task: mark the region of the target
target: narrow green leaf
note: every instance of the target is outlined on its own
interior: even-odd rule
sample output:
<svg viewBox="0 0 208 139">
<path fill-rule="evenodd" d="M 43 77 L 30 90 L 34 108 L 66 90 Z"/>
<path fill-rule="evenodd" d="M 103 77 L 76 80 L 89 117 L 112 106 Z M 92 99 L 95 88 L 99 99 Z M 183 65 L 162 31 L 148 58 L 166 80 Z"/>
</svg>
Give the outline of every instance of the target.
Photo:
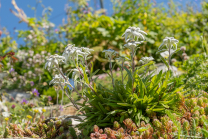
<svg viewBox="0 0 208 139">
<path fill-rule="evenodd" d="M 122 106 L 126 106 L 129 107 L 127 106 L 132 107 L 134 106 L 132 104 L 124 103 L 117 103 L 117 104 Z"/>
</svg>

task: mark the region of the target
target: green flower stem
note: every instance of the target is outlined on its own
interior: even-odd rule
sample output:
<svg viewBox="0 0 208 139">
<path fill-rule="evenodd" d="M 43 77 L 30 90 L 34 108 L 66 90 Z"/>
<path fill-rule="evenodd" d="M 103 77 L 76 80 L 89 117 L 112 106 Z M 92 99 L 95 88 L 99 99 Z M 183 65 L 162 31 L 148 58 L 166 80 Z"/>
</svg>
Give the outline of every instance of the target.
<svg viewBox="0 0 208 139">
<path fill-rule="evenodd" d="M 57 90 L 56 91 L 57 95 L 57 99 L 56 102 L 58 108 L 58 99 L 59 95 Z"/>
<path fill-rule="evenodd" d="M 170 51 L 171 47 L 169 45 L 169 63 L 168 72 L 170 70 L 170 66 L 171 60 Z"/>
<path fill-rule="evenodd" d="M 70 86 L 74 91 L 75 89 L 75 91 L 79 96 L 85 100 L 86 100 L 76 89 L 72 86 L 66 78 L 61 70 L 60 70 L 58 65 L 56 63 L 57 68 L 59 72 L 63 77 L 65 80 Z"/>
<path fill-rule="evenodd" d="M 123 74 L 124 66 L 124 62 L 122 62 L 121 70 L 122 80 L 122 84 L 124 84 L 123 79 Z"/>
<path fill-rule="evenodd" d="M 64 90 L 63 86 L 61 85 L 61 83 L 60 83 L 60 86 L 62 90 L 70 100 L 76 109 L 79 110 L 78 106 L 76 104 L 72 98 L 68 95 L 69 93 L 67 89 L 65 89 L 66 90 L 66 92 Z M 84 114 L 82 111 L 80 111 L 81 113 Z M 67 93 L 66 92 L 67 92 Z M 68 93 L 68 94 L 67 93 Z"/>
<path fill-rule="evenodd" d="M 93 92 L 98 96 L 98 95 L 89 83 L 88 85 Z M 79 71 L 82 77 L 84 78 L 84 75 L 82 74 L 80 69 L 79 68 L 78 66 L 77 68 Z M 85 98 L 85 100 L 86 100 L 86 99 Z"/>
<path fill-rule="evenodd" d="M 114 80 L 113 76 L 112 67 L 111 57 L 108 59 L 110 59 L 110 63 L 109 66 L 112 78 L 111 76 L 112 79 L 112 84 L 114 89 Z"/>
<path fill-rule="evenodd" d="M 90 71 L 87 65 L 88 65 L 86 58 L 84 57 L 85 62 L 87 70 L 88 70 L 89 75 L 90 77 Z M 92 78 L 91 76 L 91 80 L 89 77 L 89 82 L 94 80 Z"/>
<path fill-rule="evenodd" d="M 62 92 L 62 98 L 61 105 L 63 105 L 63 104 L 64 92 Z"/>
<path fill-rule="evenodd" d="M 134 88 L 133 90 L 134 82 L 134 72 L 135 68 L 134 61 L 134 50 L 132 48 L 132 55 L 131 53 L 132 57 L 132 79 L 133 77 L 132 82 L 132 95 L 133 93 Z"/>
</svg>

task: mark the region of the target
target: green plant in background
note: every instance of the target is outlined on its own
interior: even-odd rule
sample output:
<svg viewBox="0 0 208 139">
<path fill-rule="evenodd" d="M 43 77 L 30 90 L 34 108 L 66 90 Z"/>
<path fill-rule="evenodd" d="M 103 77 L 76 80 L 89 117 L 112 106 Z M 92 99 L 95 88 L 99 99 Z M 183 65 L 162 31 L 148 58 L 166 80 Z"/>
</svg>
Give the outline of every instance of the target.
<svg viewBox="0 0 208 139">
<path fill-rule="evenodd" d="M 43 14 L 39 21 L 36 17 L 29 18 L 25 13 L 20 17 L 21 13 L 12 11 L 17 17 L 28 25 L 29 29 L 24 31 L 19 29 L 18 33 L 18 37 L 25 40 L 25 44 L 19 44 L 19 50 L 16 54 L 23 55 L 20 61 L 13 65 L 6 65 L 6 61 L 2 63 L 6 71 L 12 68 L 17 72 L 17 75 L 22 76 L 29 73 L 30 71 L 42 74 L 36 75 L 36 79 L 31 80 L 35 83 L 35 87 L 42 86 L 39 90 L 42 95 L 43 91 L 48 89 L 48 87 L 42 85 L 49 82 L 51 74 L 40 67 L 38 71 L 34 71 L 35 65 L 24 64 L 25 61 L 33 60 L 38 62 L 35 64 L 44 63 L 45 57 L 41 55 L 49 56 L 54 54 L 57 52 L 63 52 L 66 44 L 72 43 L 79 47 L 88 47 L 94 50 L 92 53 L 96 56 L 87 61 L 89 62 L 94 61 L 93 70 L 109 68 L 106 64 L 108 63 L 108 60 L 101 58 L 103 57 L 102 50 L 110 48 L 116 50 L 122 50 L 123 40 L 121 37 L 122 33 L 130 26 L 140 26 L 141 29 L 148 33 L 145 42 L 141 44 L 137 54 L 134 58 L 135 62 L 145 56 L 153 56 L 156 62 L 161 62 L 160 55 L 156 54 L 161 41 L 166 36 L 174 35 L 176 39 L 180 36 L 184 36 L 180 40 L 180 45 L 186 46 L 188 55 L 198 52 L 202 52 L 204 50 L 199 47 L 194 47 L 200 44 L 199 39 L 200 41 L 201 32 L 204 32 L 203 37 L 205 41 L 207 38 L 206 30 L 207 31 L 206 20 L 207 14 L 206 12 L 208 7 L 206 2 L 202 2 L 202 12 L 194 12 L 194 10 L 191 6 L 187 7 L 187 11 L 180 10 L 180 12 L 176 12 L 177 6 L 172 2 L 168 5 L 170 6 L 168 10 L 161 6 L 153 6 L 157 4 L 146 0 L 136 1 L 138 0 L 125 0 L 122 5 L 120 1 L 116 1 L 114 7 L 114 14 L 110 16 L 103 14 L 103 10 L 95 11 L 90 7 L 88 6 L 87 1 L 72 1 L 78 4 L 75 9 L 69 8 L 66 9 L 67 13 L 67 20 L 55 30 L 53 23 L 47 21 L 51 11 L 50 7 L 44 7 Z M 5 31 L 2 32 L 7 35 L 5 37 L 1 37 L 1 45 L 4 50 L 0 52 L 4 53 L 10 49 L 6 46 L 11 46 L 13 50 L 16 50 L 17 45 L 15 40 Z M 11 84 L 5 84 L 5 88 L 18 88 L 19 79 L 9 77 L 10 79 L 15 81 Z M 32 88 L 29 83 L 31 79 L 26 78 L 28 85 L 21 85 L 22 90 L 31 90 Z M 40 54 L 42 58 L 36 60 L 28 54 L 29 50 L 33 51 L 33 56 Z M 69 64 L 63 66 L 64 73 L 73 66 Z M 123 51 L 121 55 L 128 55 L 129 51 Z M 176 54 L 176 59 L 181 60 L 180 56 Z M 13 5 L 18 8 L 17 4 L 13 0 Z M 21 72 L 19 67 L 25 68 Z M 45 51 L 48 53 L 42 54 L 41 52 Z M 97 73 L 103 73 L 103 71 L 101 70 Z M 39 81 L 39 77 L 41 77 L 41 81 Z"/>
<path fill-rule="evenodd" d="M 175 62 L 174 65 L 175 65 L 180 69 L 184 70 L 185 72 L 181 75 L 178 77 L 173 78 L 173 82 L 176 82 L 176 87 L 178 87 L 182 85 L 184 85 L 184 89 L 190 90 L 192 93 L 192 90 L 196 90 L 197 92 L 201 90 L 207 91 L 208 90 L 207 85 L 207 76 L 208 78 L 207 74 L 208 64 L 206 55 L 202 54 L 196 54 L 191 56 L 190 56 L 188 60 L 181 62 Z"/>
</svg>

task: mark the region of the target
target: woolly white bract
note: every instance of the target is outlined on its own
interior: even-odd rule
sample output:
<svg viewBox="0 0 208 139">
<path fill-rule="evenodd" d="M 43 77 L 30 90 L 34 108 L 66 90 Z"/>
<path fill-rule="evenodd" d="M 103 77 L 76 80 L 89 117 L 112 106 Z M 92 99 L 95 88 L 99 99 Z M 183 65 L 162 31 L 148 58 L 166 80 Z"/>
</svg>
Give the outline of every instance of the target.
<svg viewBox="0 0 208 139">
<path fill-rule="evenodd" d="M 139 62 L 143 63 L 141 64 L 146 64 L 155 59 L 152 57 L 142 57 Z"/>
<path fill-rule="evenodd" d="M 140 37 L 142 40 L 145 40 L 144 35 L 147 35 L 147 33 L 139 29 L 141 28 L 137 27 L 128 27 L 130 28 L 126 29 L 125 33 L 121 36 L 124 37 L 125 37 L 125 41 L 127 42 L 130 41 L 135 40 L 136 36 L 137 38 L 137 42 Z"/>
<path fill-rule="evenodd" d="M 176 39 L 173 38 L 175 37 L 165 37 L 167 38 L 163 39 L 163 43 L 159 46 L 158 50 L 159 50 L 163 48 L 163 46 L 166 46 L 168 50 L 170 48 L 171 49 L 175 49 L 176 51 L 177 47 L 177 43 L 180 42 Z M 174 46 L 175 44 L 175 48 Z"/>
</svg>

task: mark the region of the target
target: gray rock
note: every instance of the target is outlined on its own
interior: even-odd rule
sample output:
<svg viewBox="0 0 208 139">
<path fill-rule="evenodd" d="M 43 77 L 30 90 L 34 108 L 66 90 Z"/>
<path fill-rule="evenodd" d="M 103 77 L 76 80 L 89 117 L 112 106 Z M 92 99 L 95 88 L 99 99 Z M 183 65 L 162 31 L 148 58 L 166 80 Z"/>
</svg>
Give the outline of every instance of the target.
<svg viewBox="0 0 208 139">
<path fill-rule="evenodd" d="M 156 63 L 157 68 L 156 73 L 157 74 L 162 70 L 164 72 L 168 70 L 167 66 L 166 65 L 162 63 L 158 63 L 157 65 Z M 172 71 L 174 76 L 178 76 L 182 74 L 182 72 L 178 70 L 175 66 L 170 66 L 170 70 Z"/>
<path fill-rule="evenodd" d="M 5 91 L 7 94 L 4 99 L 4 100 L 12 102 L 16 101 L 14 102 L 20 102 L 24 99 L 28 99 L 27 100 L 31 97 L 31 94 L 25 92 L 25 91 L 14 89 L 16 90 L 5 90 Z"/>
<path fill-rule="evenodd" d="M 0 79 L 2 79 L 8 75 L 6 72 L 0 72 Z"/>
</svg>

